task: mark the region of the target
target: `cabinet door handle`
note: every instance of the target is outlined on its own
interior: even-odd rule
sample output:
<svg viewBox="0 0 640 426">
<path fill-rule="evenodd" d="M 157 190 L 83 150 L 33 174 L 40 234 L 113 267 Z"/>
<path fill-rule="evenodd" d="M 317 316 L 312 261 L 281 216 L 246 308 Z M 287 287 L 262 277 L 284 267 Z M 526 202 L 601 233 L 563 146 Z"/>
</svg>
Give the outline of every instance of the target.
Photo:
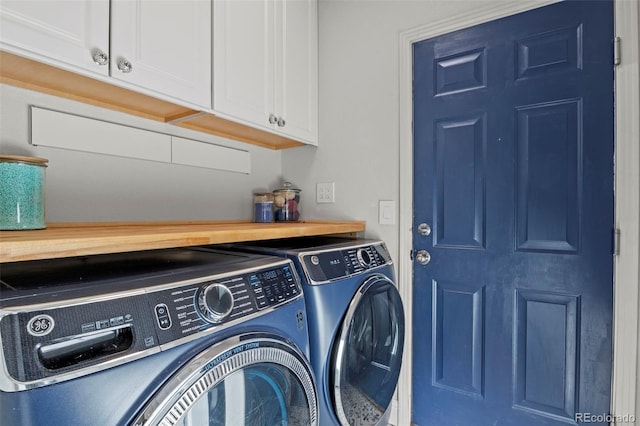
<svg viewBox="0 0 640 426">
<path fill-rule="evenodd" d="M 286 125 L 286 121 L 281 117 L 279 119 L 278 117 L 277 123 L 278 127 L 284 127 Z"/>
<path fill-rule="evenodd" d="M 132 70 L 132 64 L 127 60 L 121 57 L 118 61 L 117 66 L 120 71 L 124 73 L 130 73 Z"/>
<path fill-rule="evenodd" d="M 91 51 L 93 61 L 98 65 L 103 66 L 107 64 L 109 60 L 108 56 L 105 52 L 101 50 L 96 48 Z"/>
<path fill-rule="evenodd" d="M 278 118 L 273 114 L 270 114 L 268 120 L 270 124 L 276 124 L 278 122 Z"/>
</svg>

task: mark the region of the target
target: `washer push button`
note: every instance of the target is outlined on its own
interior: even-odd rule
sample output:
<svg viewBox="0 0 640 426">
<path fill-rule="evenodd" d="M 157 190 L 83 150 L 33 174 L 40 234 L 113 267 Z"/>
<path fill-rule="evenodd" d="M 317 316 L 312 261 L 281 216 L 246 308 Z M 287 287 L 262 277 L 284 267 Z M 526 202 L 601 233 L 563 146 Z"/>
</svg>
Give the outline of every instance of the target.
<svg viewBox="0 0 640 426">
<path fill-rule="evenodd" d="M 155 306 L 155 312 L 157 319 L 159 327 L 163 330 L 169 329 L 171 326 L 171 320 L 169 314 L 168 307 L 164 304 L 159 304 Z"/>
</svg>

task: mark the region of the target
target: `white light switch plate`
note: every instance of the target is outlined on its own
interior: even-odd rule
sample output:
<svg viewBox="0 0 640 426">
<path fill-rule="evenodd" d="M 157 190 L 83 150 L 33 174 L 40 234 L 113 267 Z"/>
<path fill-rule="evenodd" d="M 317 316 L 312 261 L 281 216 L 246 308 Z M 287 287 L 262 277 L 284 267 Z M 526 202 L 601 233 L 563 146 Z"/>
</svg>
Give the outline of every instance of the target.
<svg viewBox="0 0 640 426">
<path fill-rule="evenodd" d="M 379 224 L 384 225 L 395 225 L 396 221 L 396 201 L 387 201 L 379 200 Z"/>
</svg>

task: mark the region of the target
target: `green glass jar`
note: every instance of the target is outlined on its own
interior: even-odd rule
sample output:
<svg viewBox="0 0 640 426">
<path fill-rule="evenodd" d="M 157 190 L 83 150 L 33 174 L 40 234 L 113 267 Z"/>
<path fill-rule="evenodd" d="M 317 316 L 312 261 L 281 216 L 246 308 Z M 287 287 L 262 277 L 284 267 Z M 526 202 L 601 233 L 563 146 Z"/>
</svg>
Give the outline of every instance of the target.
<svg viewBox="0 0 640 426">
<path fill-rule="evenodd" d="M 41 229 L 45 228 L 45 214 L 44 195 L 45 187 L 45 171 L 48 160 L 43 158 L 12 155 L 0 155 L 0 230 L 18 230 Z"/>
</svg>

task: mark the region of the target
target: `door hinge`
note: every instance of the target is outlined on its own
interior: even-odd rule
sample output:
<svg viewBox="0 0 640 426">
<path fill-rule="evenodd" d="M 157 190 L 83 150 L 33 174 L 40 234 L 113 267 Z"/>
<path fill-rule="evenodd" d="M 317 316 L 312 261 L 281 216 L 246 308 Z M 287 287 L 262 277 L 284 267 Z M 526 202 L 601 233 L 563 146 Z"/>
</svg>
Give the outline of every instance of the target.
<svg viewBox="0 0 640 426">
<path fill-rule="evenodd" d="M 613 239 L 613 254 L 617 257 L 620 253 L 620 239 L 621 233 L 620 229 L 616 228 L 614 228 Z"/>
<path fill-rule="evenodd" d="M 614 38 L 614 65 L 617 66 L 621 64 L 621 37 L 618 36 Z"/>
</svg>

